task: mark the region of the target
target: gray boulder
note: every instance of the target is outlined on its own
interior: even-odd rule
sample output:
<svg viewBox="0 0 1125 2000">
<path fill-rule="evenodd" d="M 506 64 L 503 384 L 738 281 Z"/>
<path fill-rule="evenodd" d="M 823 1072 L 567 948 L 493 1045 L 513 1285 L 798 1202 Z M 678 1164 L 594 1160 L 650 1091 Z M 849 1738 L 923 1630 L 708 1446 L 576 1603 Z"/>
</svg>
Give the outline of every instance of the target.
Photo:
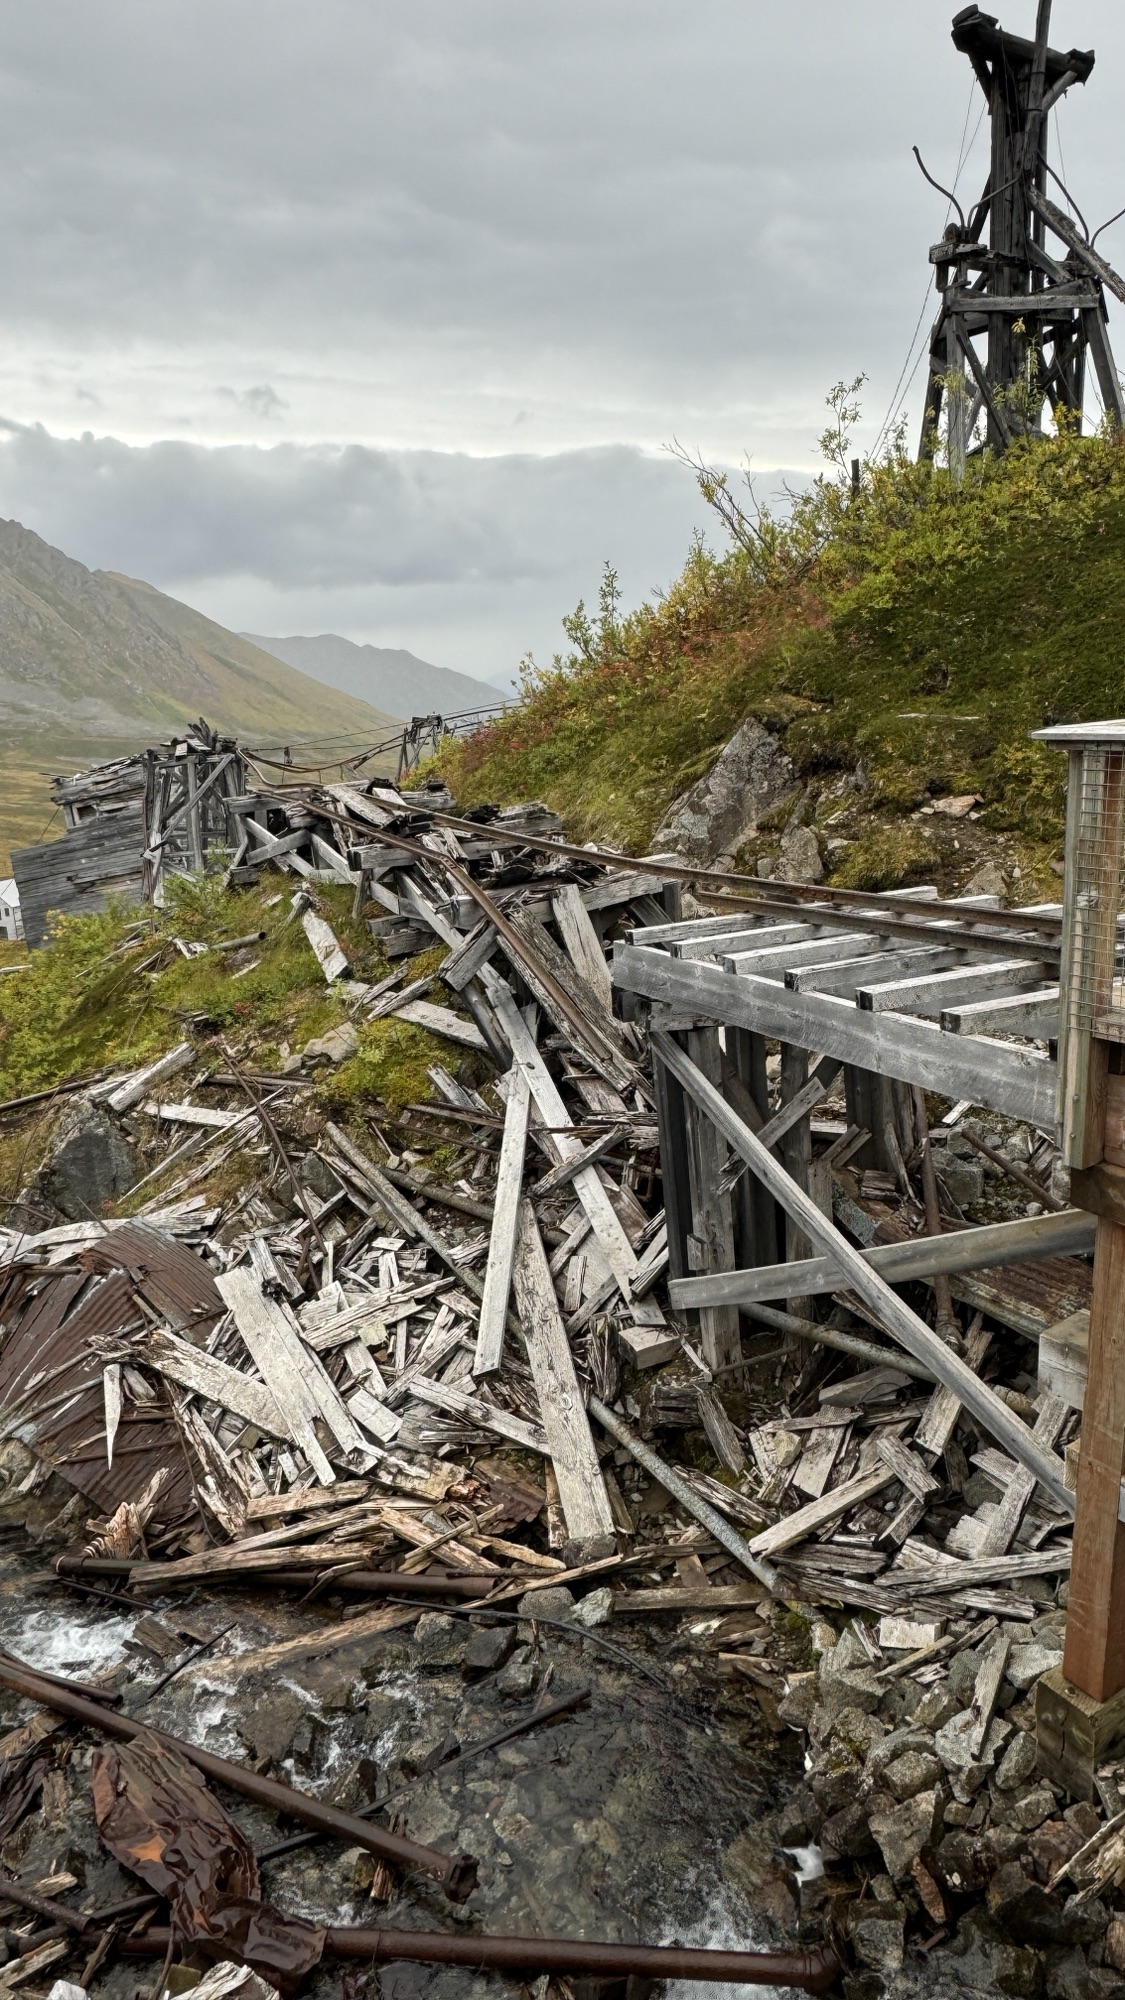
<svg viewBox="0 0 1125 2000">
<path fill-rule="evenodd" d="M 60 1116 L 52 1136 L 49 1153 L 25 1198 L 31 1208 L 49 1209 L 68 1221 L 86 1221 L 101 1215 L 107 1207 L 131 1189 L 139 1176 L 135 1153 L 105 1111 L 81 1097 L 70 1101 Z"/>
<path fill-rule="evenodd" d="M 994 1782 L 999 1791 L 1015 1791 L 1030 1778 L 1036 1767 L 1037 1749 L 1035 1737 L 1029 1732 L 1019 1730 L 1007 1746 L 997 1767 Z"/>
<path fill-rule="evenodd" d="M 894 1806 L 873 1812 L 870 1818 L 871 1831 L 880 1848 L 888 1874 L 896 1884 L 909 1876 L 914 1862 L 939 1834 L 941 1816 L 941 1793 L 936 1789 L 920 1793 Z"/>
<path fill-rule="evenodd" d="M 813 883 L 823 880 L 824 871 L 817 839 L 813 829 L 806 825 L 799 825 L 787 829 L 782 839 L 779 857 L 770 867 L 770 879 L 786 882 Z"/>
<path fill-rule="evenodd" d="M 854 1707 L 871 1714 L 878 1708 L 884 1692 L 884 1686 L 876 1679 L 866 1654 L 850 1629 L 845 1629 L 836 1645 L 822 1656 L 819 1672 L 819 1704 L 832 1716 L 839 1715 L 846 1707 Z"/>
<path fill-rule="evenodd" d="M 752 717 L 744 722 L 722 751 L 709 772 L 671 805 L 652 841 L 654 851 L 668 849 L 681 854 L 686 861 L 707 865 L 734 855 L 765 814 L 792 796 L 797 789 L 792 764 L 775 736 Z"/>
<path fill-rule="evenodd" d="M 309 1041 L 302 1051 L 305 1062 L 322 1061 L 337 1064 L 347 1061 L 359 1051 L 359 1039 L 355 1027 L 348 1021 L 330 1029 L 322 1036 Z"/>
<path fill-rule="evenodd" d="M 848 1930 L 855 1954 L 859 1964 L 884 1975 L 901 1970 L 904 1962 L 905 1948 L 905 1906 L 897 1900 L 893 1902 L 867 1902 L 854 1904 L 849 1914 Z"/>
<path fill-rule="evenodd" d="M 1061 1635 L 1044 1634 L 1043 1639 L 1027 1644 L 1013 1646 L 1006 1671 L 1008 1680 L 1021 1692 L 1026 1692 L 1049 1670 L 1060 1665 L 1063 1654 Z"/>
</svg>

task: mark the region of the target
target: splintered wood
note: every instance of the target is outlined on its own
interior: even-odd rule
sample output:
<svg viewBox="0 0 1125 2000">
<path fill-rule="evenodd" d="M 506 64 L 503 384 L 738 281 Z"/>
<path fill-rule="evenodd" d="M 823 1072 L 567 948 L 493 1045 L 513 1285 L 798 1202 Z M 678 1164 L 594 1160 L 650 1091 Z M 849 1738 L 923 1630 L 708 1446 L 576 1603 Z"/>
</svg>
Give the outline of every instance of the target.
<svg viewBox="0 0 1125 2000">
<path fill-rule="evenodd" d="M 856 1615 L 878 1672 L 928 1671 L 951 1631 L 1028 1623 L 1068 1569 L 1074 1499 L 1065 1463 L 1081 1418 L 1092 1221 L 1052 1195 L 1030 1216 L 1022 1196 L 1047 1183 L 1057 1156 L 1042 1127 L 1051 1087 L 1039 915 L 942 901 L 934 891 L 856 898 L 774 882 L 747 885 L 747 908 L 683 918 L 678 873 L 566 846 L 558 819 L 534 804 L 461 820 L 445 795 L 357 783 L 233 797 L 232 880 L 296 876 L 278 919 L 330 990 L 337 1025 L 264 1074 L 251 1047 L 182 1040 L 157 1061 L 94 1086 L 100 1113 L 141 1129 L 159 1187 L 136 1218 L 0 1231 L 0 1418 L 101 1513 L 92 1542 L 160 1585 L 240 1576 L 359 1591 L 431 1584 L 506 1600 L 547 1581 L 610 1582 L 619 1609 L 653 1616 L 761 1605 L 763 1593 Z M 337 1118 L 324 1117 L 314 1079 L 356 1055 L 364 1036 L 424 1032 L 429 1095 L 408 1105 L 344 1093 Z M 971 1223 L 960 1205 L 985 1178 L 977 1154 L 1016 1184 L 1022 1205 Z M 195 1190 L 242 1147 L 263 1163 L 257 1182 L 212 1209 Z M 1005 1642 L 984 1657 L 974 1697 L 974 1729 L 985 1740 L 1009 1656 Z M 346 1642 L 341 1636 L 273 1647 L 256 1657 L 279 1665 Z M 965 1119 L 974 1105 L 1023 1123 L 1011 1143 Z M 355 892 L 346 949 L 325 894 L 346 881 Z M 727 1646 L 744 1684 L 767 1693 L 772 1668 Z M 408 1618 L 399 1608 L 352 1620 L 347 1643 Z M 1021 1004 L 1004 1042 L 978 1016 Z M 915 1085 L 963 1100 L 944 1123 Z M 1019 1343 L 1043 1333 L 1043 1376 Z M 661 1481 L 660 1541 L 643 1540 Z M 270 949 L 255 931 L 231 947 Z"/>
</svg>

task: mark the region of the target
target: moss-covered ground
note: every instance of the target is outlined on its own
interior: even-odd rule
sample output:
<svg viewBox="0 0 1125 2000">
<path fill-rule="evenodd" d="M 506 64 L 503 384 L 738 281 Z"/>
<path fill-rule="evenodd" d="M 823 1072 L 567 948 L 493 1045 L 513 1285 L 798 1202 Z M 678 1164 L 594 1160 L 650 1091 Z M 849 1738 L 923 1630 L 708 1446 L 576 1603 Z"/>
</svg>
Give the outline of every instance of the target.
<svg viewBox="0 0 1125 2000">
<path fill-rule="evenodd" d="M 23 946 L 0 944 L 0 1102 L 46 1090 L 66 1079 L 141 1066 L 190 1034 L 198 1050 L 198 1068 L 182 1076 L 229 1069 L 228 1052 L 254 1074 L 277 1070 L 286 1055 L 348 1020 L 348 980 L 328 988 L 280 877 L 266 877 L 255 890 L 225 891 L 217 876 L 171 881 L 166 909 L 142 912 L 121 903 L 95 915 L 58 919 L 46 946 L 29 954 Z M 412 1024 L 391 1017 L 357 1025 L 359 1047 L 352 1059 L 316 1070 L 309 1110 L 335 1118 L 362 1136 L 368 1116 L 378 1119 L 433 1096 L 429 1065 L 451 1061 L 450 1046 Z M 12 1200 L 44 1154 L 59 1102 L 29 1109 L 0 1132 L 0 1197 Z M 352 913 L 352 891 L 321 886 L 314 899 L 347 951 L 355 977 L 376 982 L 390 969 L 377 943 Z M 207 1191 L 215 1198 L 245 1184 L 257 1172 L 249 1153 L 242 1150 L 221 1166 Z M 407 965 L 406 980 L 432 969 L 432 952 Z M 260 940 L 224 951 L 223 941 L 262 932 Z M 209 946 L 207 952 L 184 956 L 179 943 Z M 440 1173 L 443 1160 L 426 1161 Z"/>
</svg>

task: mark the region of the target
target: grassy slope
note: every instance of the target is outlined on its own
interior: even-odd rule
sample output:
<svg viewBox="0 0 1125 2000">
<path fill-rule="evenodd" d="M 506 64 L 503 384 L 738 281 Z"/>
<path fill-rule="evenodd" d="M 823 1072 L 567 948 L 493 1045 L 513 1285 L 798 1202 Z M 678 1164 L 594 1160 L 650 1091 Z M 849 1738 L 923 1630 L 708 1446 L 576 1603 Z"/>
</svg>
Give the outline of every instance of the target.
<svg viewBox="0 0 1125 2000">
<path fill-rule="evenodd" d="M 185 1018 L 192 1020 L 201 1068 L 226 1069 L 226 1045 L 253 1070 L 274 1070 L 286 1047 L 297 1048 L 348 1018 L 340 987 L 328 988 L 306 938 L 274 876 L 250 891 L 222 891 L 215 876 L 174 880 L 166 910 L 142 913 L 119 905 L 96 915 L 61 919 L 48 946 L 34 953 L 0 942 L 0 965 L 26 964 L 26 970 L 0 976 L 0 1101 L 44 1088 L 66 1077 L 107 1068 L 127 1069 L 155 1057 L 183 1039 Z M 378 1102 L 392 1111 L 433 1094 L 427 1069 L 436 1061 L 449 1061 L 449 1045 L 407 1022 L 389 1018 L 359 1027 L 359 1051 L 346 1063 L 318 1072 L 314 1102 L 365 1141 L 365 1110 Z M 27 1113 L 26 1120 L 0 1135 L 0 1202 L 13 1199 L 41 1160 L 58 1107 Z M 320 887 L 316 900 L 340 939 L 358 976 L 376 980 L 388 970 L 378 946 L 352 914 L 352 891 Z M 185 959 L 170 942 L 175 937 L 212 944 L 260 927 L 267 935 L 262 944 L 225 956 L 217 952 Z M 226 1170 L 225 1192 L 257 1171 L 252 1155 L 242 1153 Z M 420 955 L 407 970 L 408 978 L 432 969 L 433 953 Z M 159 1191 L 159 1183 L 140 1192 L 140 1201 Z"/>
<path fill-rule="evenodd" d="M 524 705 L 487 732 L 442 754 L 442 766 L 464 804 L 539 794 L 562 812 L 572 833 L 645 848 L 669 802 L 703 772 L 747 713 L 778 729 L 809 788 L 810 815 L 849 841 L 833 853 L 834 880 L 875 887 L 931 877 L 953 888 L 987 851 L 1047 889 L 1062 835 L 1062 759 L 1026 739 L 1043 722 L 1115 715 L 1125 710 L 1125 447 L 1103 439 L 1062 439 L 971 469 L 965 488 L 901 462 L 867 468 L 863 498 L 850 508 L 837 488 L 823 488 L 766 580 L 761 559 L 739 550 L 717 559 L 696 551 L 664 599 L 618 625 L 611 616 L 588 628 L 579 654 L 531 677 Z M 980 826 L 953 828 L 914 816 L 930 795 L 971 790 L 985 799 Z M 743 855 L 747 864 L 776 848 L 779 829 L 768 827 Z M 844 777 L 858 771 L 859 793 Z"/>
<path fill-rule="evenodd" d="M 211 723 L 261 747 L 329 738 L 336 756 L 391 734 L 400 725 L 377 709 L 302 674 L 146 584 L 103 572 L 91 572 L 14 522 L 0 522 L 0 677 L 4 698 L 4 787 L 0 802 L 0 872 L 8 870 L 10 847 L 33 843 L 59 828 L 52 820 L 49 778 L 159 741 L 204 714 Z"/>
</svg>

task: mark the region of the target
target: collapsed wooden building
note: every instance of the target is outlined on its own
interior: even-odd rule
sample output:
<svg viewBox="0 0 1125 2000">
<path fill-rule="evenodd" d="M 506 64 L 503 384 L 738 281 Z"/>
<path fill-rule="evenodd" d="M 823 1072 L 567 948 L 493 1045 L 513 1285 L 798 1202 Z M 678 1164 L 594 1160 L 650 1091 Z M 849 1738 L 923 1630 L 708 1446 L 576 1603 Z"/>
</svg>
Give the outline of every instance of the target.
<svg viewBox="0 0 1125 2000">
<path fill-rule="evenodd" d="M 19 890 L 26 940 L 34 947 L 45 941 L 50 913 L 82 914 L 102 908 L 109 896 L 160 903 L 168 873 L 187 873 L 233 856 L 239 835 L 234 803 L 246 791 L 246 761 L 234 740 L 220 736 L 201 719 L 192 731 L 162 745 L 51 780 L 51 793 L 66 829 L 59 839 L 13 851 L 13 871 Z"/>
<path fill-rule="evenodd" d="M 879 1609 L 951 1584 L 946 1554 L 915 1536 L 962 1409 L 988 1439 L 981 1462 L 1002 1492 L 959 1528 L 957 1586 L 997 1613 L 1020 1617 L 1002 1586 L 1071 1559 L 1051 1537 L 1074 1516 L 1078 1413 L 1091 1397 L 1109 1408 L 1091 1431 L 1098 1456 L 1076 1536 L 1090 1575 L 1071 1611 L 1066 1673 L 1041 1681 L 1044 1758 L 1070 1789 L 1089 1785 L 1096 1751 L 1116 1732 L 1125 1668 L 1125 1605 L 1118 1611 L 1113 1551 L 1125 1429 L 1103 1375 L 1107 1305 L 1089 1256 L 1111 1242 L 1125 1161 L 1125 1075 L 1119 1075 L 1121 971 L 1117 941 L 1125 726 L 1048 732 L 1074 759 L 1064 902 L 1002 910 L 996 897 L 942 898 L 933 886 L 880 894 L 715 874 L 661 855 L 635 860 L 565 843 L 556 817 L 535 804 L 463 818 L 440 787 L 405 796 L 378 783 L 250 788 L 238 748 L 199 734 L 178 756 L 155 753 L 106 787 L 103 797 L 68 799 L 76 834 L 114 816 L 146 834 L 134 893 L 157 902 L 168 870 L 219 860 L 235 885 L 274 865 L 305 884 L 347 883 L 387 958 L 403 960 L 439 938 L 448 950 L 441 978 L 472 1016 L 456 1033 L 505 1069 L 522 1030 L 511 1008 L 500 1017 L 493 955 L 505 956 L 559 1035 L 579 1037 L 588 1092 L 602 1090 L 606 1115 L 656 1120 L 663 1194 L 660 1228 L 641 1262 L 632 1251 L 581 1313 L 607 1312 L 624 1361 L 644 1371 L 694 1351 L 710 1385 L 736 1382 L 757 1353 L 745 1343 L 748 1327 L 837 1350 L 886 1372 L 891 1354 L 937 1387 L 938 1402 L 866 1443 L 855 1465 L 826 1437 L 821 1487 L 748 1544 L 756 1565 L 807 1543 L 803 1564 L 830 1561 L 842 1600 Z M 972 1225 L 951 1194 L 948 1145 L 954 1136 L 988 1159 L 991 1147 L 966 1114 L 974 1110 L 1031 1131 L 1039 1174 L 1021 1173 L 1034 1204 L 1016 1219 Z M 1012 1400 L 989 1381 L 977 1319 L 963 1330 L 953 1300 L 1038 1346 L 1039 1397 Z M 347 969 L 329 925 L 306 909 L 304 925 L 329 978 Z M 652 1054 L 652 1090 L 629 1109 L 620 1093 L 636 1084 L 630 1047 Z M 903 1491 L 892 1521 L 864 1522 L 864 1504 L 896 1481 Z M 575 1158 L 602 1226 L 597 1143 Z M 519 1208 L 498 1190 L 490 1263 Z M 410 990 L 395 1006 L 422 1023 L 449 1015 Z M 925 1314 L 899 1289 L 919 1280 L 933 1295 Z M 654 1295 L 668 1274 L 668 1310 Z M 896 1344 L 872 1344 L 864 1323 Z"/>
</svg>

